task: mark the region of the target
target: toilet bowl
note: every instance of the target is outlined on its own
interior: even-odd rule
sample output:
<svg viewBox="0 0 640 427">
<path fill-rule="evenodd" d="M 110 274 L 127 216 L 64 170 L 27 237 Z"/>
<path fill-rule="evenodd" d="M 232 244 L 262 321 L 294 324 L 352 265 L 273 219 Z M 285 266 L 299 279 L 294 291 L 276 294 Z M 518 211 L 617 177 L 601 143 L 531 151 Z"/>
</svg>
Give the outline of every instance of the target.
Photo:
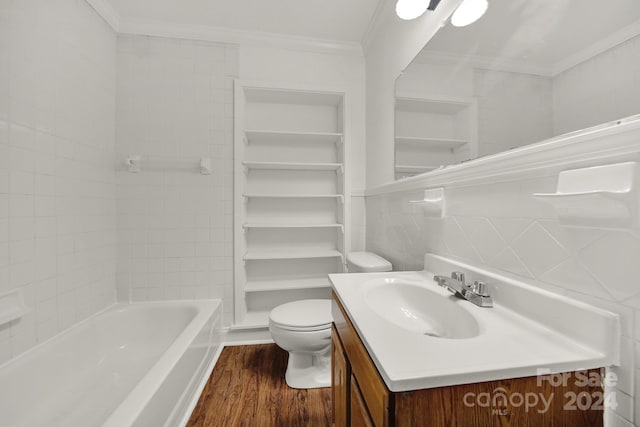
<svg viewBox="0 0 640 427">
<path fill-rule="evenodd" d="M 326 387 L 331 386 L 331 299 L 310 299 L 291 302 L 277 306 L 270 312 L 269 327 L 272 338 L 277 345 L 289 353 L 288 363 L 285 378 L 287 385 L 293 388 L 304 389 Z M 391 265 L 388 261 L 370 252 L 353 252 L 347 255 L 348 272 L 364 272 L 391 271 Z"/>
</svg>

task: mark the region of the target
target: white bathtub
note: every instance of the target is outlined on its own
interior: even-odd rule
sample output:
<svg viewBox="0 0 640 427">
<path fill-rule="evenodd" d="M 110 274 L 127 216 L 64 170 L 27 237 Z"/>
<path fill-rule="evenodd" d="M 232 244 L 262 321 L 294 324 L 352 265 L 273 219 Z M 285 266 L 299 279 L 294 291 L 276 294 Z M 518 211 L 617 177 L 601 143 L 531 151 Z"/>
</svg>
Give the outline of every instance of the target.
<svg viewBox="0 0 640 427">
<path fill-rule="evenodd" d="M 123 304 L 117 304 L 0 367 L 0 426 L 105 426 L 114 427 L 137 426 L 174 426 L 183 423 L 194 397 L 220 347 L 219 328 L 221 305 L 218 300 Z"/>
</svg>

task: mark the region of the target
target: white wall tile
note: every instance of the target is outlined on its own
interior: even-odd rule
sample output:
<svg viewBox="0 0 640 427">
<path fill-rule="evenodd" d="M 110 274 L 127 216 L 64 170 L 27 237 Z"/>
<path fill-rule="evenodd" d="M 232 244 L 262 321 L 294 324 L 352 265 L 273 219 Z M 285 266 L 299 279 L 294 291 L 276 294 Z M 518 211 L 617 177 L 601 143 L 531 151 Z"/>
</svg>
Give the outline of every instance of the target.
<svg viewBox="0 0 640 427">
<path fill-rule="evenodd" d="M 640 294 L 640 290 L 634 280 L 629 279 L 635 277 L 640 277 L 640 264 L 636 255 L 640 253 L 640 240 L 629 233 L 623 232 L 611 232 L 598 239 L 580 251 L 578 255 L 587 268 L 617 300 L 621 301 Z"/>
<path fill-rule="evenodd" d="M 515 239 L 511 246 L 527 268 L 530 271 L 537 277 L 548 271 L 569 257 L 569 253 L 541 226 L 537 223 L 533 223 L 525 232 Z M 539 248 L 545 248 L 542 252 Z"/>
<path fill-rule="evenodd" d="M 550 191 L 555 183 L 553 178 L 519 181 L 516 177 L 513 181 L 496 184 L 478 184 L 447 190 L 449 216 L 442 220 L 426 220 L 421 213 L 403 210 L 402 202 L 416 196 L 415 191 L 366 197 L 366 248 L 392 261 L 395 269 L 405 270 L 422 269 L 422 261 L 418 261 L 427 252 L 458 258 L 469 263 L 513 274 L 536 286 L 580 300 L 616 313 L 620 315 L 622 332 L 621 365 L 610 369 L 618 375 L 617 389 L 623 400 L 619 413 L 612 413 L 609 417 L 611 425 L 629 425 L 634 416 L 638 422 L 638 411 L 629 408 L 640 407 L 640 397 L 638 391 L 637 364 L 640 359 L 640 321 L 640 290 L 637 285 L 638 269 L 640 254 L 640 233 L 636 230 L 626 231 L 586 228 L 571 228 L 560 226 L 552 214 L 536 206 L 531 193 Z"/>
<path fill-rule="evenodd" d="M 129 174 L 121 167 L 118 172 L 118 197 L 116 209 L 118 213 L 118 298 L 122 300 L 132 299 L 138 301 L 195 298 L 226 298 L 228 307 L 232 306 L 231 297 L 215 291 L 217 286 L 232 286 L 232 229 L 232 222 L 225 219 L 232 216 L 232 139 L 225 140 L 225 133 L 232 134 L 232 123 L 225 120 L 225 110 L 232 111 L 233 96 L 226 88 L 228 78 L 237 77 L 238 63 L 237 47 L 214 43 L 121 35 L 118 39 L 117 74 L 116 134 L 118 157 L 136 154 L 158 162 L 156 167 L 151 165 L 138 174 Z M 197 173 L 196 162 L 199 157 L 213 157 L 214 173 L 208 176 Z M 194 165 L 185 167 L 174 160 L 191 161 Z M 216 279 L 214 271 L 221 273 Z"/>
<path fill-rule="evenodd" d="M 115 284 L 115 218 L 108 206 L 115 206 L 114 139 L 115 65 L 116 35 L 88 4 L 71 0 L 56 1 L 55 10 L 44 0 L 5 3 L 9 14 L 0 19 L 3 34 L 0 52 L 0 93 L 8 95 L 9 102 L 0 101 L 0 242 L 1 289 L 21 288 L 31 313 L 7 326 L 10 335 L 0 347 L 0 359 L 13 357 L 111 303 Z M 65 26 L 53 24 L 60 15 L 66 18 Z M 3 60 L 9 57 L 8 74 Z M 77 290 L 79 298 L 72 297 Z"/>
</svg>

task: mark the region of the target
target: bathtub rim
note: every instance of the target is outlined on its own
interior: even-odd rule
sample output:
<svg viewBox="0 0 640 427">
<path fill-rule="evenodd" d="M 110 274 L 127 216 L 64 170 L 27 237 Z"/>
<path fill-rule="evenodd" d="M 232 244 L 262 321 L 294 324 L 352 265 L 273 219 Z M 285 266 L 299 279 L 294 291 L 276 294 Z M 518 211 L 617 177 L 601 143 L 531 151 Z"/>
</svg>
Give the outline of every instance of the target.
<svg viewBox="0 0 640 427">
<path fill-rule="evenodd" d="M 117 427 L 133 425 L 162 385 L 169 374 L 176 366 L 193 341 L 206 325 L 211 320 L 208 344 L 211 350 L 215 323 L 212 319 L 217 313 L 221 315 L 222 311 L 222 299 L 209 299 L 207 300 L 185 300 L 117 303 L 112 306 L 147 306 L 151 305 L 182 306 L 196 307 L 198 311 L 194 317 L 163 354 L 160 359 L 153 364 L 141 379 L 104 422 L 103 427 Z"/>
<path fill-rule="evenodd" d="M 99 317 L 121 308 L 162 306 L 173 308 L 180 307 L 195 308 L 196 312 L 179 334 L 162 354 L 159 359 L 149 366 L 140 380 L 118 404 L 114 410 L 104 421 L 103 426 L 121 426 L 133 424 L 159 389 L 167 376 L 176 365 L 198 334 L 209 322 L 208 341 L 209 350 L 201 362 L 212 366 L 205 366 L 203 370 L 208 375 L 203 379 L 198 379 L 195 383 L 203 388 L 223 347 L 222 342 L 216 344 L 212 342 L 216 329 L 216 315 L 221 321 L 223 309 L 221 299 L 207 299 L 205 300 L 176 300 L 121 302 L 114 302 L 70 326 L 12 358 L 0 364 L 0 371 L 11 369 L 11 365 L 18 363 L 26 358 L 36 359 L 43 353 L 43 348 L 58 340 L 63 339 L 89 324 Z M 195 402 L 187 404 L 188 412 L 177 418 L 188 420 L 202 390 L 198 389 Z M 156 375 L 161 368 L 164 375 Z M 169 352 L 172 356 L 171 360 L 167 360 Z M 130 402 L 135 399 L 135 403 Z M 128 413 L 123 408 L 127 408 Z"/>
</svg>

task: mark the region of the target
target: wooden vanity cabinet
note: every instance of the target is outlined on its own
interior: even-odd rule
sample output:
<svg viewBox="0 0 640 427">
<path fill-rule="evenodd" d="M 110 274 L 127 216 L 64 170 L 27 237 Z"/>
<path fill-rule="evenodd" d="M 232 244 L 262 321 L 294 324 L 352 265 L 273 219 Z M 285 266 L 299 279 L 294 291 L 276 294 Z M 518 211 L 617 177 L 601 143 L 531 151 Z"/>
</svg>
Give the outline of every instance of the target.
<svg viewBox="0 0 640 427">
<path fill-rule="evenodd" d="M 335 327 L 332 327 L 332 400 L 333 404 L 332 419 L 334 426 L 345 426 L 349 424 L 349 395 L 351 374 L 349 365 L 346 360 L 346 356 Z"/>
<path fill-rule="evenodd" d="M 542 427 L 547 426 L 570 427 L 603 427 L 604 394 L 600 381 L 604 374 L 604 369 L 599 369 L 549 376 L 518 378 L 402 392 L 391 392 L 386 386 L 335 293 L 332 304 L 333 327 L 332 332 L 332 358 L 333 426 L 338 427 L 506 427 Z M 520 397 L 532 403 L 535 395 L 538 400 L 537 405 L 528 405 Z"/>
</svg>

